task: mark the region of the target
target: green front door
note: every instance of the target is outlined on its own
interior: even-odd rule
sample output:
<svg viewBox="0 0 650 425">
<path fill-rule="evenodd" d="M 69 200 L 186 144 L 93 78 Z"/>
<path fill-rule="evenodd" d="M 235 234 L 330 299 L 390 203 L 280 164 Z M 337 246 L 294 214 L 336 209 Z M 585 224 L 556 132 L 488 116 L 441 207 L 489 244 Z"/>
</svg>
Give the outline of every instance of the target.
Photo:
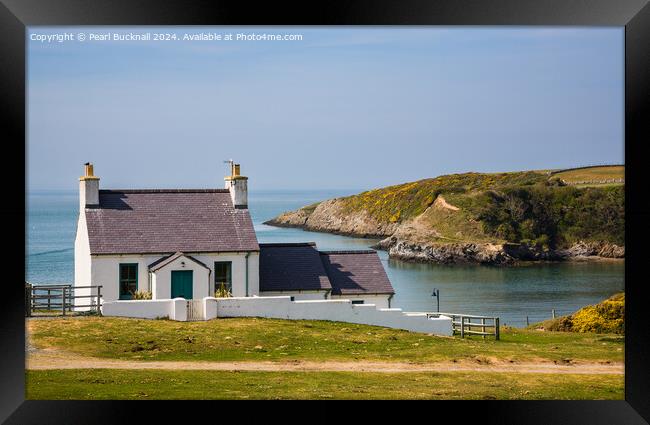
<svg viewBox="0 0 650 425">
<path fill-rule="evenodd" d="M 171 286 L 171 298 L 175 298 L 180 297 L 187 299 L 192 299 L 193 295 L 192 289 L 193 285 L 193 273 L 190 269 L 190 271 L 172 271 Z"/>
</svg>

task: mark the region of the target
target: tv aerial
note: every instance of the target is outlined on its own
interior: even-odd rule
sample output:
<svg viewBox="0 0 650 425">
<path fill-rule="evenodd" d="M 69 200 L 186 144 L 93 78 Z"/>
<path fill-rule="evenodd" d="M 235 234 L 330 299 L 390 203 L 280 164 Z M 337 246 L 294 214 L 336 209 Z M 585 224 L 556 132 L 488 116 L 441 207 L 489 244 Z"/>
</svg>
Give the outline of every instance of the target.
<svg viewBox="0 0 650 425">
<path fill-rule="evenodd" d="M 230 175 L 234 175 L 234 160 L 232 159 L 228 159 L 230 160 L 224 160 L 223 163 L 228 164 L 230 164 Z"/>
</svg>

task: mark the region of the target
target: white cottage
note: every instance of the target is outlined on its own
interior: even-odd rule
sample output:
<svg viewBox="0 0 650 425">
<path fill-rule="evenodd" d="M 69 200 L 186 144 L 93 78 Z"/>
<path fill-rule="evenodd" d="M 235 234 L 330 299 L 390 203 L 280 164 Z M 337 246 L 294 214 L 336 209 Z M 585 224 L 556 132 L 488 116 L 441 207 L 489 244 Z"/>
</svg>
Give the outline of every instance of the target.
<svg viewBox="0 0 650 425">
<path fill-rule="evenodd" d="M 184 189 L 100 190 L 98 177 L 94 175 L 92 163 L 85 166 L 85 175 L 80 178 L 80 211 L 75 242 L 75 286 L 102 285 L 102 301 L 131 300 L 138 291 L 150 292 L 153 300 L 178 298 L 199 299 L 212 296 L 223 285 L 236 297 L 288 295 L 297 300 L 314 299 L 348 298 L 355 304 L 370 303 L 388 308 L 394 292 L 376 253 L 372 251 L 351 251 L 325 252 L 317 251 L 314 243 L 289 244 L 258 244 L 248 207 L 247 190 L 247 177 L 240 175 L 240 164 L 232 164 L 231 175 L 225 178 L 225 189 Z M 77 295 L 87 295 L 89 289 L 76 289 Z M 264 258 L 260 269 L 260 252 Z"/>
</svg>

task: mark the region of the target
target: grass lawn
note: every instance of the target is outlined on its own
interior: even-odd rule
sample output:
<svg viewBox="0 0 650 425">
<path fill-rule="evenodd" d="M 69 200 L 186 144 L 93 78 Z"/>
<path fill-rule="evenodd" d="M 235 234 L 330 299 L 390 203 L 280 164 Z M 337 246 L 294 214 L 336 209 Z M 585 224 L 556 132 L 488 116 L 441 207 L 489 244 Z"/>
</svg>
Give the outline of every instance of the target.
<svg viewBox="0 0 650 425">
<path fill-rule="evenodd" d="M 233 361 L 346 360 L 407 361 L 425 363 L 438 361 L 473 360 L 489 362 L 491 358 L 508 361 L 570 360 L 623 362 L 624 358 L 624 335 L 553 332 L 507 328 L 502 330 L 500 341 L 475 337 L 464 339 L 432 336 L 424 334 L 379 327 L 338 322 L 318 321 L 295 321 L 275 319 L 251 318 L 221 319 L 201 322 L 183 322 L 100 317 L 51 318 L 27 320 L 27 330 L 32 344 L 37 348 L 52 347 L 85 356 L 134 360 Z"/>
<path fill-rule="evenodd" d="M 624 399 L 624 377 L 620 375 L 519 374 L 493 373 L 445 372 L 399 373 L 309 372 L 240 372 L 83 369 L 66 370 L 27 371 L 26 399 L 271 399 L 557 399 Z"/>
</svg>

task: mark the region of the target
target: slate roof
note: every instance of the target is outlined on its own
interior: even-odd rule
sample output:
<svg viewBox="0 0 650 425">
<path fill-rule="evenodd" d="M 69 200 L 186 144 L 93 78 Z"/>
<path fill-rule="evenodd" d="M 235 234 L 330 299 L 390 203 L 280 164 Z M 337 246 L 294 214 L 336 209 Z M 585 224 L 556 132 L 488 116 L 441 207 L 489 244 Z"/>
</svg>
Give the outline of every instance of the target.
<svg viewBox="0 0 650 425">
<path fill-rule="evenodd" d="M 282 243 L 260 244 L 259 272 L 260 276 L 260 291 L 284 291 L 307 290 L 328 290 L 332 289 L 314 242 L 310 243 Z"/>
<path fill-rule="evenodd" d="M 317 251 L 315 243 L 302 243 L 260 244 L 260 291 L 331 290 L 332 295 L 394 294 L 394 290 L 376 252 L 372 250 L 354 251 Z"/>
<path fill-rule="evenodd" d="M 233 207 L 229 191 L 225 189 L 156 189 L 152 190 L 99 190 L 99 206 L 85 208 L 91 254 L 133 254 L 189 252 L 235 252 L 258 251 L 259 247 L 250 215 L 247 209 L 237 209 Z"/>
<path fill-rule="evenodd" d="M 320 252 L 321 259 L 329 278 L 333 295 L 374 294 L 394 294 L 394 290 L 376 251 L 370 250 L 362 251 L 324 251 Z"/>
</svg>

